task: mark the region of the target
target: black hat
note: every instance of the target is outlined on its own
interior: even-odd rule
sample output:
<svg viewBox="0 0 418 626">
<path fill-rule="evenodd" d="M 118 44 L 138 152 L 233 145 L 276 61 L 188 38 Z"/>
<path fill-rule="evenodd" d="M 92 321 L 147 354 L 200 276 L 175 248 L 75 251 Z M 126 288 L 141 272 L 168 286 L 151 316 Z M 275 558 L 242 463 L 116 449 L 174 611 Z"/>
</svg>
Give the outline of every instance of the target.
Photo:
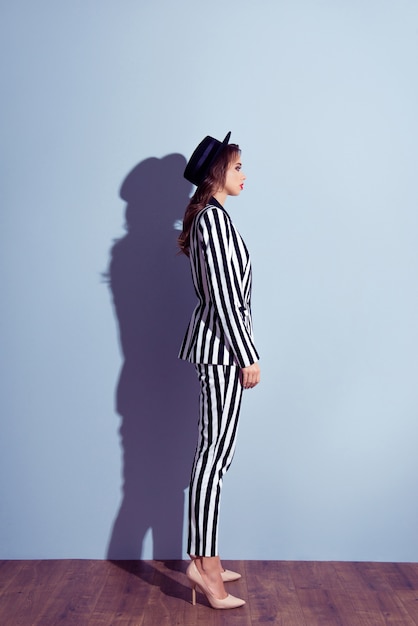
<svg viewBox="0 0 418 626">
<path fill-rule="evenodd" d="M 224 147 L 228 144 L 231 133 L 229 131 L 222 143 L 213 137 L 207 136 L 205 137 L 195 150 L 189 160 L 184 171 L 184 178 L 193 183 L 194 185 L 199 186 L 203 180 L 209 169 L 216 159 Z"/>
</svg>

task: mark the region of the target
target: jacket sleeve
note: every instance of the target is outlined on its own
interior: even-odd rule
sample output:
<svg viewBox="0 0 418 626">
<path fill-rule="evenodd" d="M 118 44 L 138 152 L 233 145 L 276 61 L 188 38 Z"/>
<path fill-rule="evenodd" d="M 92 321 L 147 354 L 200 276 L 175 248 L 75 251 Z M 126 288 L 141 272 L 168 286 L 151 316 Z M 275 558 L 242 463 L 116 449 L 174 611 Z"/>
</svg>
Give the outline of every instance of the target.
<svg viewBox="0 0 418 626">
<path fill-rule="evenodd" d="M 236 361 L 241 368 L 255 363 L 259 358 L 250 331 L 245 323 L 245 296 L 243 292 L 242 280 L 238 273 L 238 263 L 237 256 L 239 252 L 234 245 L 234 239 L 231 231 L 233 227 L 227 214 L 218 208 L 212 208 L 204 213 L 200 222 L 200 228 L 209 290 L 225 337 L 229 343 L 234 354 Z"/>
</svg>

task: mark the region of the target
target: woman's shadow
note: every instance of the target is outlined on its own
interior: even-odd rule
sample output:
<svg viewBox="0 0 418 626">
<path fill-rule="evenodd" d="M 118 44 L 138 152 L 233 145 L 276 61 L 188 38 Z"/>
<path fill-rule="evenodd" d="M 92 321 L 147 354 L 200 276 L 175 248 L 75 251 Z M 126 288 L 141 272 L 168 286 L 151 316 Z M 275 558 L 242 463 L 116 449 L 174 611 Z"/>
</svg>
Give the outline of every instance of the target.
<svg viewBox="0 0 418 626">
<path fill-rule="evenodd" d="M 123 452 L 123 491 L 121 504 L 114 522 L 107 553 L 109 559 L 143 559 L 144 536 L 152 530 L 153 559 L 182 559 L 182 548 L 184 507 L 184 491 L 188 484 L 195 443 L 198 405 L 198 389 L 194 368 L 178 360 L 177 355 L 196 298 L 193 291 L 187 258 L 177 256 L 176 241 L 178 233 L 174 225 L 181 219 L 192 187 L 182 177 L 186 161 L 181 154 L 171 154 L 161 159 L 149 158 L 138 164 L 127 176 L 121 185 L 120 196 L 126 203 L 126 234 L 112 246 L 109 277 L 119 329 L 121 350 L 124 358 L 116 390 L 116 408 L 121 418 L 120 433 Z"/>
</svg>

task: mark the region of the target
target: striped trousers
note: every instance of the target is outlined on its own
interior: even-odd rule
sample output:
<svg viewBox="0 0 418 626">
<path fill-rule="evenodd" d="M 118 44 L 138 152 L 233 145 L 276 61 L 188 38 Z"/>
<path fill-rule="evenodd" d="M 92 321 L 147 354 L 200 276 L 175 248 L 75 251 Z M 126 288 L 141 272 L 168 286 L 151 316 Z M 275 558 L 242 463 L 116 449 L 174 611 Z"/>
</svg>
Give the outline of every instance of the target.
<svg viewBox="0 0 418 626">
<path fill-rule="evenodd" d="M 242 388 L 240 380 L 240 367 L 233 365 L 213 365 L 197 364 L 196 368 L 200 383 L 200 411 L 198 441 L 193 464 L 189 493 L 189 509 L 188 554 L 195 556 L 218 556 L 218 540 L 219 510 L 223 476 L 230 466 L 235 450 L 240 408 L 242 395 Z"/>
</svg>

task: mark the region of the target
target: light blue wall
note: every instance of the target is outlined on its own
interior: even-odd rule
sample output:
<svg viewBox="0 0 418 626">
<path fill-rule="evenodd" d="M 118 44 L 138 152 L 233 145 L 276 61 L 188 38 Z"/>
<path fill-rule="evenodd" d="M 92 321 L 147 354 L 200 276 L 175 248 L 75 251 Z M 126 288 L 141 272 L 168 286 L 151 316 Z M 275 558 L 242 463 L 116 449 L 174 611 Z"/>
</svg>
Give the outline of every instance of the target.
<svg viewBox="0 0 418 626">
<path fill-rule="evenodd" d="M 178 557 L 184 554 L 183 501 L 194 444 L 197 402 L 194 369 L 175 357 L 193 303 L 186 260 L 174 255 L 174 222 L 181 217 L 190 189 L 180 178 L 185 159 L 205 134 L 223 137 L 229 129 L 242 147 L 247 186 L 241 197 L 226 204 L 251 249 L 254 268 L 254 320 L 263 378 L 261 386 L 245 395 L 237 454 L 224 486 L 221 551 L 225 558 L 417 561 L 418 557 L 418 380 L 417 111 L 418 5 L 415 0 L 300 0 L 180 2 L 14 0 L 0 3 L 0 62 L 2 66 L 1 175 L 0 467 L 1 471 L 0 558 Z M 101 276 L 111 269 L 111 286 Z"/>
</svg>

